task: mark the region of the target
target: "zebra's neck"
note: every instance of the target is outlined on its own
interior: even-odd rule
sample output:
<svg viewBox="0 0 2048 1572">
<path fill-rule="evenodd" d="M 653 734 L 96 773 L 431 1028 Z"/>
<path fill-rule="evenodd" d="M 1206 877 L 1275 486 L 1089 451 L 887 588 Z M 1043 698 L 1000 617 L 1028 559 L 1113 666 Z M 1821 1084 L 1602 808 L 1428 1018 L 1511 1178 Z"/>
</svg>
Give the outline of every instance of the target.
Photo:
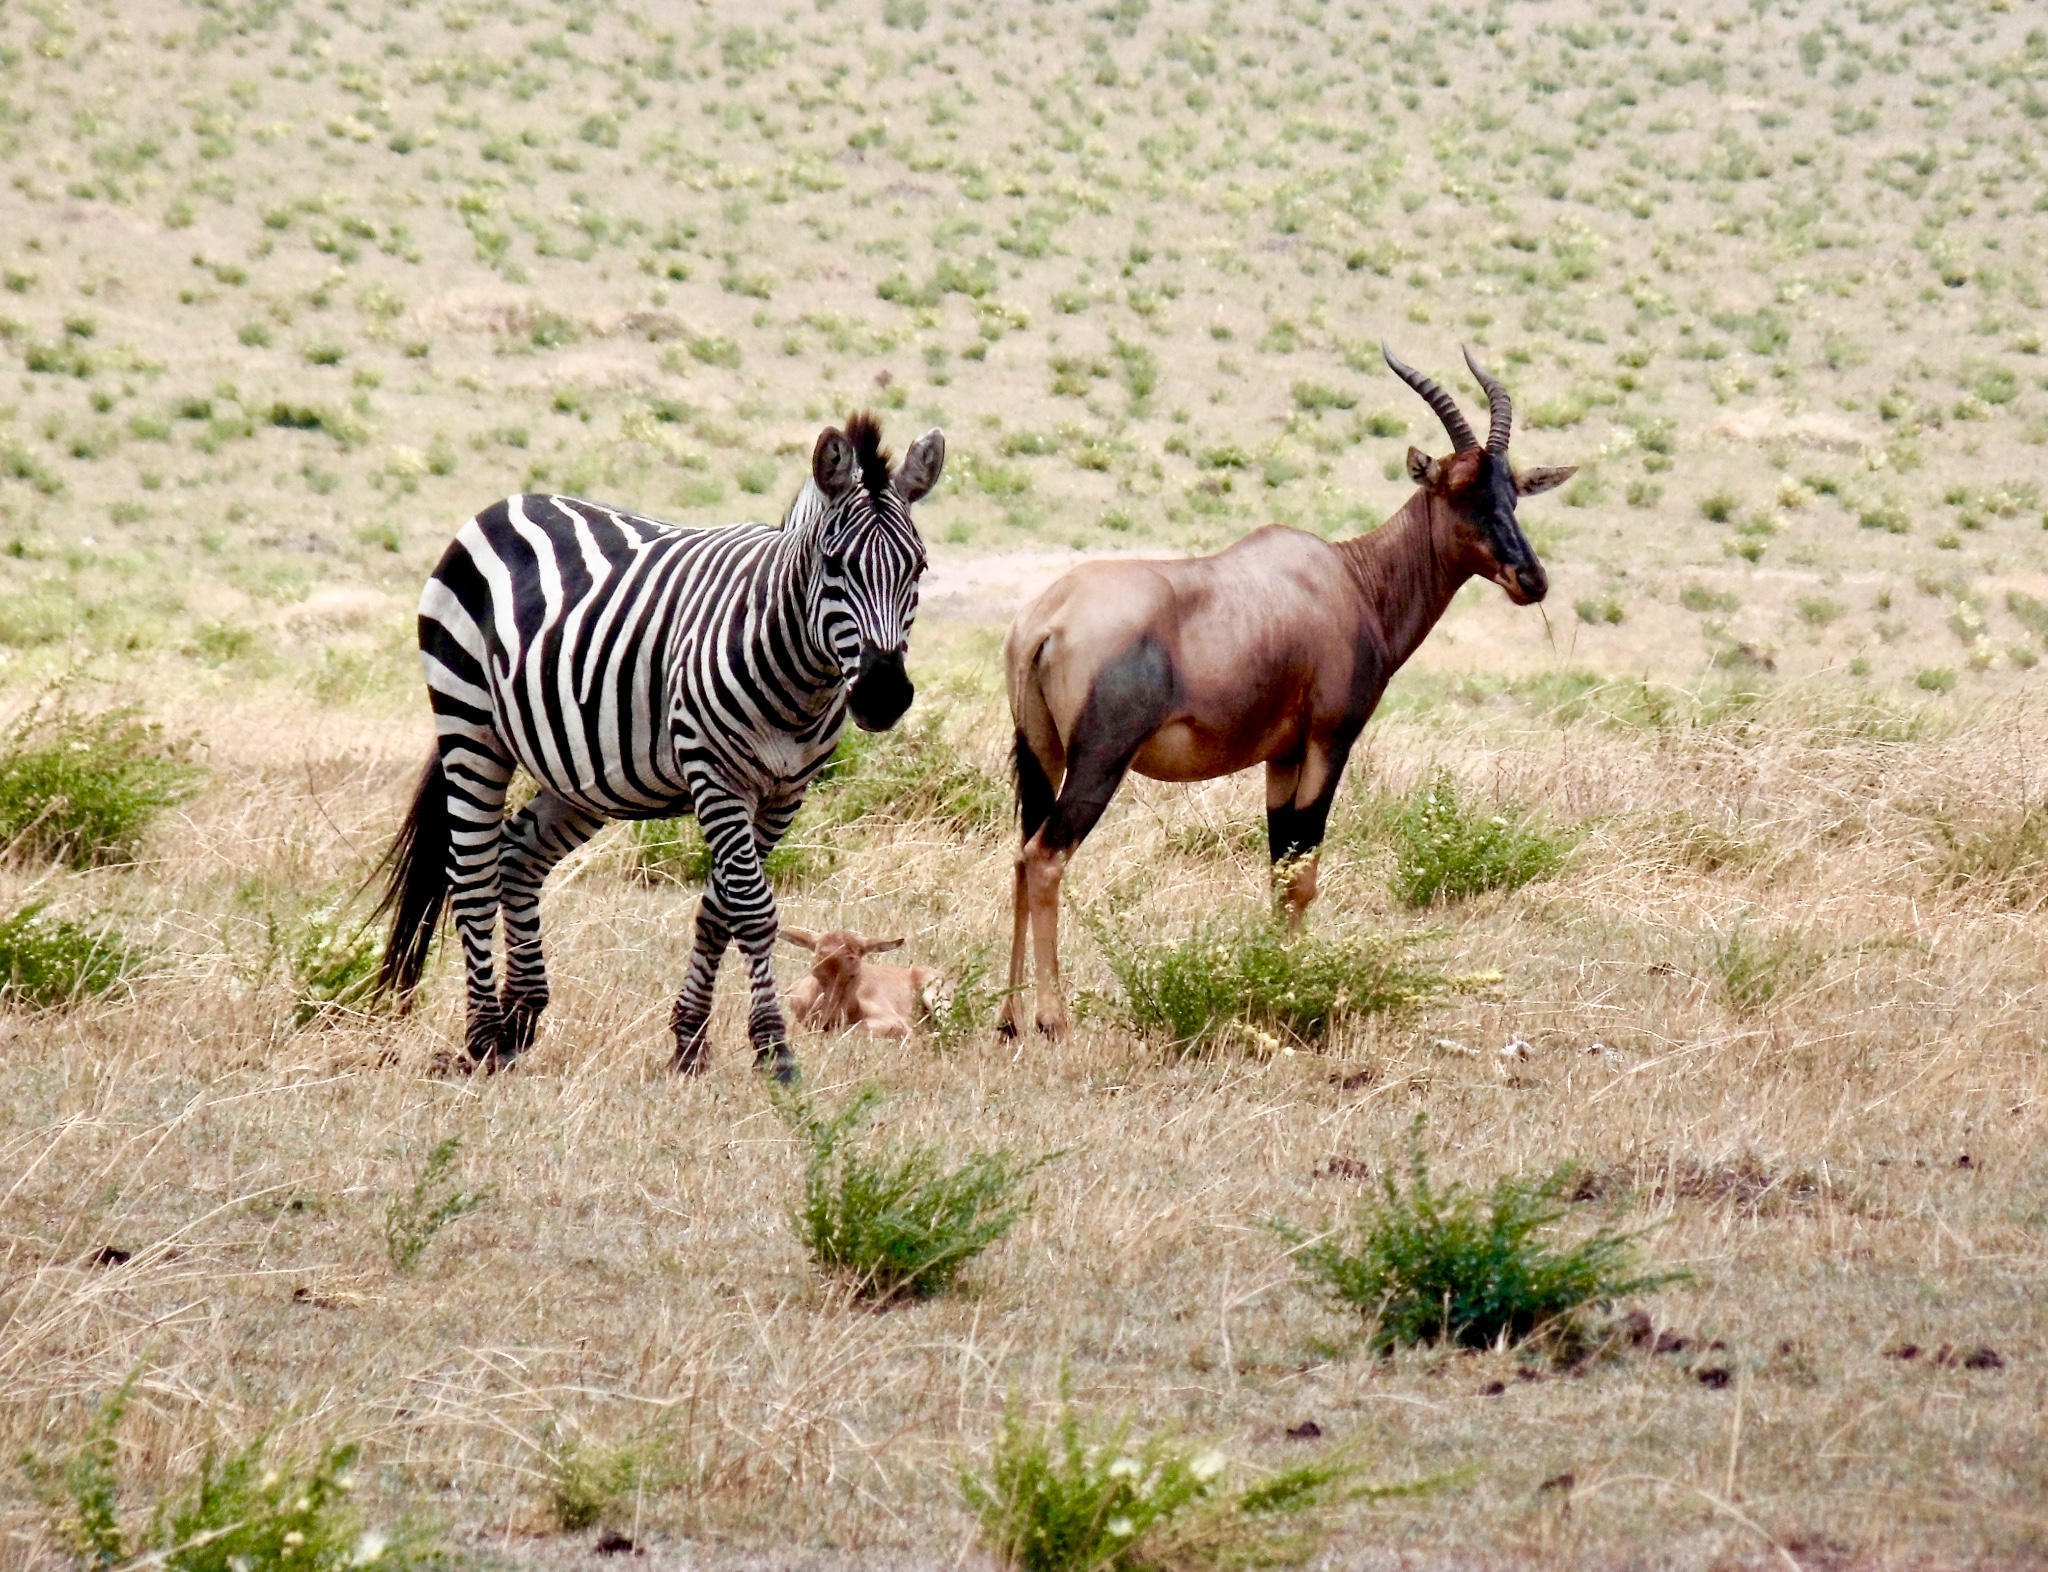
<svg viewBox="0 0 2048 1572">
<path fill-rule="evenodd" d="M 829 506 L 814 482 L 807 480 L 783 520 L 778 540 L 768 562 L 768 608 L 775 632 L 785 641 L 798 674 L 808 680 L 816 696 L 838 689 L 842 679 L 837 657 L 824 641 L 820 608 L 823 569 L 820 541 Z"/>
</svg>

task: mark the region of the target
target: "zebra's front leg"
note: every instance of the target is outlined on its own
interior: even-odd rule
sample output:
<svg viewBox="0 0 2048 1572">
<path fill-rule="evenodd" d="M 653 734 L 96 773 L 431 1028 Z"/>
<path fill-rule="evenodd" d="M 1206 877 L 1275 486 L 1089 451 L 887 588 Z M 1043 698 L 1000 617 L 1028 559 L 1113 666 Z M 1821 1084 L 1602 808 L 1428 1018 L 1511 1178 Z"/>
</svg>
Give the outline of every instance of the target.
<svg viewBox="0 0 2048 1572">
<path fill-rule="evenodd" d="M 698 932 L 688 977 L 676 1007 L 677 1067 L 690 1072 L 702 1067 L 715 971 L 727 941 L 737 942 L 748 964 L 750 990 L 749 1033 L 758 1067 L 771 1071 L 780 1083 L 795 1079 L 795 1062 L 788 1046 L 786 1025 L 776 996 L 772 963 L 778 918 L 763 870 L 764 857 L 795 815 L 794 803 L 759 812 L 743 797 L 712 780 L 692 781 L 697 820 L 712 853 L 712 871 L 698 915 Z"/>
<path fill-rule="evenodd" d="M 505 827 L 502 858 L 502 902 L 505 920 L 507 976 L 501 1005 L 502 1025 L 498 1055 L 503 1062 L 517 1057 L 530 1047 L 549 996 L 540 927 L 539 898 L 546 876 L 567 854 L 588 841 L 603 825 L 604 820 L 572 805 L 545 788 Z"/>
</svg>

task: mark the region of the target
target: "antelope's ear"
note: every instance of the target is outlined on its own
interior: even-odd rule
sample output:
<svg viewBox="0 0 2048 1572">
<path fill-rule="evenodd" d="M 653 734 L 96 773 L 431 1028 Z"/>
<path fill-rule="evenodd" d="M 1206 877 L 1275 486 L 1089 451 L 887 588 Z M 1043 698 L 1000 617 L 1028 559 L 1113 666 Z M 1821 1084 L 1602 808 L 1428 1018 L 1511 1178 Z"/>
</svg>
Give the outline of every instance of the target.
<svg viewBox="0 0 2048 1572">
<path fill-rule="evenodd" d="M 1439 478 L 1439 467 L 1435 460 L 1412 446 L 1407 451 L 1406 462 L 1409 475 L 1418 486 L 1433 487 Z"/>
<path fill-rule="evenodd" d="M 905 504 L 913 504 L 921 500 L 935 487 L 942 475 L 945 458 L 945 440 L 941 429 L 933 428 L 915 440 L 911 445 L 895 475 L 892 485 Z"/>
<path fill-rule="evenodd" d="M 810 930 L 783 924 L 779 931 L 779 938 L 806 950 L 815 950 L 818 936 Z"/>
<path fill-rule="evenodd" d="M 1517 493 L 1522 496 L 1530 496 L 1551 490 L 1569 480 L 1577 471 L 1578 466 L 1538 467 L 1518 472 L 1515 477 Z"/>
<path fill-rule="evenodd" d="M 864 954 L 876 954 L 902 948 L 907 941 L 903 936 L 884 940 L 863 940 Z"/>
<path fill-rule="evenodd" d="M 837 501 L 858 481 L 858 464 L 852 441 L 839 428 L 827 427 L 819 436 L 814 448 L 812 471 L 813 480 L 828 501 Z"/>
</svg>

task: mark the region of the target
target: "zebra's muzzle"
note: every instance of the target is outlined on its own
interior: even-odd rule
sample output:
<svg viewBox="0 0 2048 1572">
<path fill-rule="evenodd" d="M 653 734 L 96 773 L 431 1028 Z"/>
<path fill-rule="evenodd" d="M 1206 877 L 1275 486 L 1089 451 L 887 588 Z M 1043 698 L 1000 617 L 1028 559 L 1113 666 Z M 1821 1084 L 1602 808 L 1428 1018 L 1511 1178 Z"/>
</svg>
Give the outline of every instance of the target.
<svg viewBox="0 0 2048 1572">
<path fill-rule="evenodd" d="M 898 722 L 910 706 L 915 690 L 907 674 L 904 651 L 884 651 L 869 647 L 862 651 L 858 669 L 849 691 L 849 710 L 857 725 L 865 731 L 876 732 L 887 730 Z"/>
</svg>

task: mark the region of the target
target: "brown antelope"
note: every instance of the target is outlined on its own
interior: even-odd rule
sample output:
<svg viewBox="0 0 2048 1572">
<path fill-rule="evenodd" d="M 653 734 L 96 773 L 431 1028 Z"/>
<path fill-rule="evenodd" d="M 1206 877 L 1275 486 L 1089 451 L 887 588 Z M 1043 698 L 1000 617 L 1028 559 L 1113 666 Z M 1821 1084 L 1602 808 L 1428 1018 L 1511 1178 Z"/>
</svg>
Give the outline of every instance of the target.
<svg viewBox="0 0 2048 1572">
<path fill-rule="evenodd" d="M 1517 500 L 1564 483 L 1576 467 L 1512 470 L 1508 454 L 1512 412 L 1509 394 L 1466 353 L 1466 362 L 1490 400 L 1490 433 L 1482 448 L 1450 394 L 1381 346 L 1391 369 L 1432 406 L 1455 450 L 1441 461 L 1409 447 L 1406 466 L 1418 490 L 1375 532 L 1334 544 L 1292 528 L 1263 527 L 1216 556 L 1182 560 L 1093 562 L 1070 570 L 1020 613 L 1009 628 L 1004 655 L 1024 842 L 1015 873 L 1013 948 L 1002 1032 L 1016 1033 L 1028 925 L 1034 948 L 1037 1028 L 1055 1037 L 1065 1029 L 1057 950 L 1060 889 L 1066 862 L 1099 820 L 1128 770 L 1167 781 L 1199 782 L 1265 763 L 1269 852 L 1275 864 L 1292 863 L 1283 897 L 1295 928 L 1316 892 L 1317 853 L 1348 754 L 1393 676 L 1425 638 L 1466 580 L 1477 575 L 1499 584 L 1516 605 L 1542 601 L 1548 575 L 1516 522 Z"/>
</svg>

